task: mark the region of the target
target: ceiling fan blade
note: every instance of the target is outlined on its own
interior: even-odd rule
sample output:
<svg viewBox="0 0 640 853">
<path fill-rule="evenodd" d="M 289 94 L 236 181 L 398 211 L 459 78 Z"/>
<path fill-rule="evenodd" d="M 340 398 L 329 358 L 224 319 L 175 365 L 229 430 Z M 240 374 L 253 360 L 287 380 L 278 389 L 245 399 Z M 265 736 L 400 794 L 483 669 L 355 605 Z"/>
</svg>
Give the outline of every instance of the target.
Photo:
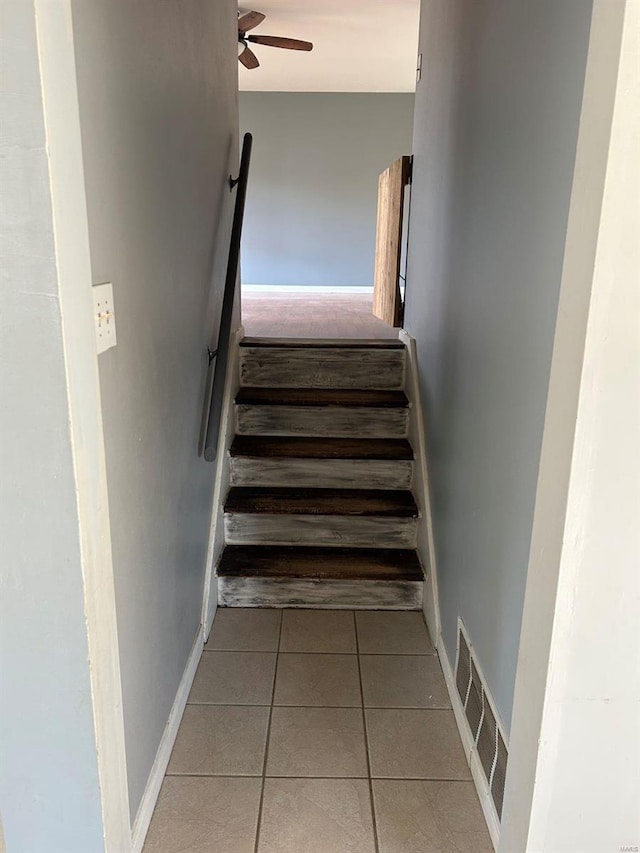
<svg viewBox="0 0 640 853">
<path fill-rule="evenodd" d="M 281 48 L 304 51 L 311 51 L 314 45 L 310 42 L 284 37 L 261 35 L 247 36 L 247 40 L 253 43 Z"/>
<path fill-rule="evenodd" d="M 244 33 L 256 27 L 267 17 L 262 13 L 255 11 L 251 11 L 241 16 L 238 20 L 238 30 Z"/>
<path fill-rule="evenodd" d="M 248 69 L 254 69 L 259 67 L 259 62 L 253 51 L 247 46 L 242 53 L 238 57 L 239 61 Z"/>
</svg>

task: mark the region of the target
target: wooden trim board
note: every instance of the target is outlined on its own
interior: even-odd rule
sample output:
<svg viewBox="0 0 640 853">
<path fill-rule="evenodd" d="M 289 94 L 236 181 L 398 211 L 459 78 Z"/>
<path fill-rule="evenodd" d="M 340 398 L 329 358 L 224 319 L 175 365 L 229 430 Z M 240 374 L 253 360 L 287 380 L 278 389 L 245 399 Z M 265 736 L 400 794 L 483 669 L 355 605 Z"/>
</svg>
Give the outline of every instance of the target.
<svg viewBox="0 0 640 853">
<path fill-rule="evenodd" d="M 276 388 L 244 386 L 238 390 L 235 400 L 237 405 L 304 407 L 350 409 L 406 409 L 410 403 L 403 390 L 326 389 L 292 388 Z"/>
<path fill-rule="evenodd" d="M 399 327 L 401 323 L 402 306 L 400 288 L 400 273 L 402 230 L 404 201 L 404 188 L 409 181 L 410 165 L 410 156 L 403 156 L 390 165 L 379 177 L 373 303 L 373 314 L 390 326 Z"/>
<path fill-rule="evenodd" d="M 132 853 L 141 853 L 171 754 L 204 645 L 203 625 L 200 625 L 192 646 L 155 758 L 132 829 Z"/>
<path fill-rule="evenodd" d="M 235 419 L 233 409 L 233 401 L 239 386 L 239 343 L 244 335 L 244 328 L 240 325 L 231 340 L 231 348 L 228 366 L 218 445 L 212 503 L 212 513 L 203 592 L 202 619 L 204 627 L 204 640 L 208 638 L 215 614 L 217 603 L 217 577 L 215 568 L 224 547 L 224 528 L 223 499 L 228 490 L 230 481 L 230 461 L 228 448 L 234 436 Z"/>
<path fill-rule="evenodd" d="M 368 517 L 383 518 L 417 518 L 419 513 L 412 494 L 409 490 L 367 490 L 350 488 L 324 489 L 315 487 L 304 489 L 289 486 L 252 488 L 234 487 L 229 491 L 224 502 L 224 513 L 234 515 L 308 515 L 325 518 L 333 516 L 356 518 Z"/>
<path fill-rule="evenodd" d="M 366 548 L 314 547 L 290 546 L 286 547 L 252 546 L 236 546 L 226 545 L 218 569 L 219 576 L 253 578 L 300 579 L 318 581 L 406 581 L 423 582 L 423 571 L 415 550 Z"/>
<path fill-rule="evenodd" d="M 412 490 L 420 512 L 420 519 L 417 532 L 417 550 L 421 561 L 426 570 L 425 590 L 423 600 L 423 607 L 426 622 L 432 637 L 438 637 L 441 632 L 436 559 L 430 500 L 425 427 L 420 395 L 416 342 L 405 330 L 401 330 L 400 339 L 405 343 L 407 352 L 406 371 L 407 375 L 406 392 L 410 401 L 409 440 L 414 451 L 415 457 Z"/>
<path fill-rule="evenodd" d="M 244 337 L 240 343 L 240 347 L 259 348 L 320 349 L 358 350 L 379 349 L 403 349 L 405 345 L 398 340 L 377 338 L 370 339 L 340 338 L 286 338 Z"/>
<path fill-rule="evenodd" d="M 68 429 L 71 448 L 77 516 L 73 521 L 80 551 L 83 592 L 83 601 L 69 598 L 69 608 L 83 607 L 86 629 L 88 678 L 90 682 L 97 778 L 82 791 L 93 820 L 100 808 L 105 849 L 127 853 L 131 848 L 131 830 L 120 662 L 100 382 L 93 316 L 92 277 L 76 66 L 75 62 L 71 3 L 36 0 L 31 10 L 21 3 L 30 21 L 35 15 L 41 91 L 44 110 L 43 172 L 41 176 L 51 193 L 52 253 L 60 300 L 46 299 L 61 316 L 68 415 Z M 43 642 L 41 624 L 33 624 L 34 643 Z M 42 773 L 47 774 L 50 764 L 41 747 Z M 25 678 L 35 678 L 37 673 L 25 673 Z M 100 798 L 99 805 L 92 800 L 96 793 Z M 56 783 L 63 786 L 66 780 L 60 777 Z"/>
<path fill-rule="evenodd" d="M 249 294 L 254 293 L 258 295 L 268 295 L 272 293 L 283 294 L 301 295 L 320 293 L 324 293 L 336 295 L 361 294 L 368 295 L 373 293 L 373 286 L 364 286 L 316 285 L 282 285 L 260 284 L 242 284 L 241 286 L 241 290 L 243 294 Z"/>
<path fill-rule="evenodd" d="M 280 436 L 240 436 L 236 435 L 229 449 L 230 456 L 258 459 L 271 458 L 308 460 L 312 459 L 329 460 L 382 460 L 393 461 L 400 460 L 411 461 L 415 458 L 413 449 L 407 439 L 387 438 L 374 439 L 295 436 L 286 437 Z"/>
</svg>

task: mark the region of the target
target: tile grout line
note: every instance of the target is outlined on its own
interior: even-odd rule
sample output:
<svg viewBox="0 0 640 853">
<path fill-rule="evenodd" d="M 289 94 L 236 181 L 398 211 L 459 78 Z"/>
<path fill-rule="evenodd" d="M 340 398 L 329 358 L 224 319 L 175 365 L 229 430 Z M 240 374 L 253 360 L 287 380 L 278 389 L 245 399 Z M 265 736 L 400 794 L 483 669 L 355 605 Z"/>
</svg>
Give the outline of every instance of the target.
<svg viewBox="0 0 640 853">
<path fill-rule="evenodd" d="M 367 705 L 366 710 L 388 710 L 411 711 L 452 711 L 451 706 L 439 706 L 435 707 L 431 706 L 405 705 Z M 222 708 L 227 707 L 258 708 L 271 707 L 271 704 L 225 703 L 203 702 L 193 702 L 188 704 L 192 707 L 205 707 Z M 274 702 L 274 708 L 308 708 L 349 709 L 356 709 L 361 708 L 362 704 L 354 705 L 301 704 L 301 703 L 276 705 Z"/>
<path fill-rule="evenodd" d="M 222 654 L 231 653 L 240 653 L 263 654 L 273 654 L 276 652 L 272 649 L 256 648 L 248 647 L 240 648 L 242 647 L 234 648 L 215 648 L 211 647 L 204 650 L 205 652 L 224 653 Z"/>
<path fill-rule="evenodd" d="M 372 777 L 372 781 L 387 781 L 402 782 L 406 781 L 429 782 L 443 782 L 461 784 L 473 784 L 473 778 L 462 778 L 434 776 L 382 776 Z M 359 776 L 349 775 L 345 776 L 325 775 L 296 775 L 269 775 L 264 778 L 278 780 L 282 779 L 297 780 L 317 779 L 326 780 L 350 780 L 359 781 L 366 780 L 367 776 Z M 222 773 L 218 774 L 210 773 L 174 773 L 166 775 L 179 778 L 204 778 L 227 779 L 262 779 L 260 775 Z"/>
<path fill-rule="evenodd" d="M 278 666 L 282 634 L 284 609 L 280 609 L 280 620 L 274 672 L 266 735 L 264 760 L 263 761 L 261 790 L 257 817 L 254 853 L 258 853 L 259 847 L 264 798 L 266 779 L 266 772 L 269 750 L 269 746 L 275 694 L 277 680 Z"/>
<path fill-rule="evenodd" d="M 424 657 L 433 658 L 438 658 L 437 653 L 390 652 L 365 652 L 360 655 L 366 657 L 401 657 L 420 658 Z M 282 651 L 281 654 L 286 655 L 290 654 L 303 655 L 330 655 L 355 656 L 358 652 L 315 651 L 314 651 Z M 203 652 L 232 653 L 240 653 L 273 654 L 273 650 L 251 649 L 220 649 L 211 648 L 202 650 Z M 284 607 L 281 612 L 285 612 Z"/>
<path fill-rule="evenodd" d="M 355 635 L 357 662 L 359 683 L 361 699 L 361 707 L 365 752 L 367 771 L 367 780 L 369 789 L 372 823 L 373 836 L 375 853 L 379 853 L 379 846 L 377 826 L 377 820 L 375 810 L 371 772 L 368 735 L 366 720 L 362 674 L 360 662 L 360 653 L 356 612 L 352 611 L 354 629 Z"/>
</svg>

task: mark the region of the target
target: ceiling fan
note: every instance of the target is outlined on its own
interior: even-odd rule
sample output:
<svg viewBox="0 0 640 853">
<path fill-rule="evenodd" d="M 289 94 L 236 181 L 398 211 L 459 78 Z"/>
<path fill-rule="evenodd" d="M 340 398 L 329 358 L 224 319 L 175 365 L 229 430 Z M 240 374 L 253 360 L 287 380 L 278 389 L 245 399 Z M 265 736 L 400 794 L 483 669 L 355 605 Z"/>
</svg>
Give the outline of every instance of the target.
<svg viewBox="0 0 640 853">
<path fill-rule="evenodd" d="M 238 39 L 239 51 L 238 60 L 248 69 L 253 69 L 258 67 L 260 63 L 247 43 L 251 43 L 293 50 L 311 51 L 314 45 L 310 42 L 285 37 L 262 35 L 247 35 L 248 31 L 258 26 L 266 17 L 262 12 L 250 11 L 239 16 L 238 23 Z"/>
</svg>

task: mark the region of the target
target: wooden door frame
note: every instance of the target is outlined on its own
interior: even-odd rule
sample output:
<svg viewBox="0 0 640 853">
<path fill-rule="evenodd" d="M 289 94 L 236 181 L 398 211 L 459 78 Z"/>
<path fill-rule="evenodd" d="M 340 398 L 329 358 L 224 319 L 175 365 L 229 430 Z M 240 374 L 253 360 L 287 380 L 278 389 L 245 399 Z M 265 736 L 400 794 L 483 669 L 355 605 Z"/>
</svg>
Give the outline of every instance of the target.
<svg viewBox="0 0 640 853">
<path fill-rule="evenodd" d="M 83 601 L 89 658 L 87 665 L 90 679 L 104 850 L 131 851 L 131 830 L 122 693 L 101 398 L 94 321 L 89 236 L 74 48 L 71 1 L 36 0 L 34 10 L 37 22 L 38 47 L 50 184 L 64 351 L 67 368 L 67 390 L 75 480 L 84 593 Z"/>
</svg>

